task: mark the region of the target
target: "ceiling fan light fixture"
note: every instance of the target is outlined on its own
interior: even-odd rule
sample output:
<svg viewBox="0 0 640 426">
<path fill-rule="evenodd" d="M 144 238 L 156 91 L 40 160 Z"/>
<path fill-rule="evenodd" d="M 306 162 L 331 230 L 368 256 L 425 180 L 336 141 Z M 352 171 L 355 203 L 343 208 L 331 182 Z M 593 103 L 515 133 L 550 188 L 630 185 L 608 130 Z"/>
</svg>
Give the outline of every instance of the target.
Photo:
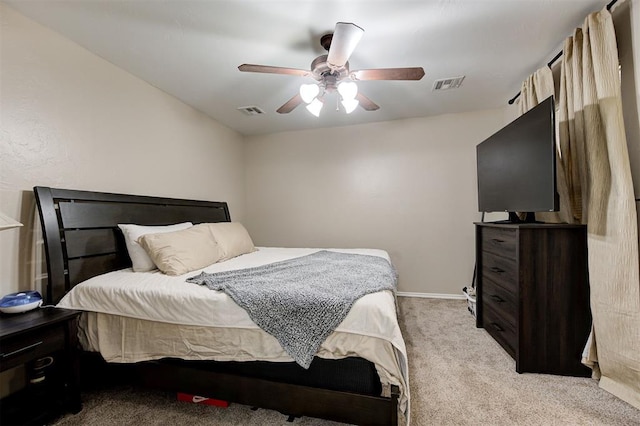
<svg viewBox="0 0 640 426">
<path fill-rule="evenodd" d="M 316 98 L 320 91 L 319 85 L 315 84 L 302 84 L 300 87 L 299 92 L 302 99 L 305 103 L 309 104 Z"/>
<path fill-rule="evenodd" d="M 359 104 L 359 101 L 354 99 L 345 99 L 341 102 L 344 108 L 346 113 L 349 114 L 355 110 Z"/>
<path fill-rule="evenodd" d="M 306 109 L 315 116 L 319 117 L 321 111 L 324 104 L 318 98 L 314 98 L 306 107 Z"/>
<path fill-rule="evenodd" d="M 336 110 L 341 110 L 339 101 L 341 100 L 346 113 L 351 113 L 358 106 L 367 111 L 377 111 L 381 107 L 359 92 L 356 81 L 378 80 L 413 81 L 421 80 L 425 74 L 423 67 L 382 68 L 351 70 L 349 63 L 350 58 L 363 36 L 364 30 L 356 24 L 347 22 L 337 22 L 333 33 L 326 34 L 321 37 L 320 42 L 327 53 L 317 57 L 312 61 L 310 70 L 255 64 L 243 64 L 238 67 L 239 71 L 246 72 L 279 74 L 303 77 L 311 77 L 316 80 L 316 84 L 302 84 L 296 94 L 275 111 L 280 114 L 288 114 L 300 105 L 305 104 L 308 110 L 318 118 L 323 106 L 325 94 L 333 95 L 337 90 L 339 97 L 336 101 Z"/>
<path fill-rule="evenodd" d="M 339 93 L 344 101 L 350 100 L 354 100 L 358 92 L 358 88 L 356 83 L 351 81 L 344 81 L 338 84 L 337 89 Z"/>
</svg>

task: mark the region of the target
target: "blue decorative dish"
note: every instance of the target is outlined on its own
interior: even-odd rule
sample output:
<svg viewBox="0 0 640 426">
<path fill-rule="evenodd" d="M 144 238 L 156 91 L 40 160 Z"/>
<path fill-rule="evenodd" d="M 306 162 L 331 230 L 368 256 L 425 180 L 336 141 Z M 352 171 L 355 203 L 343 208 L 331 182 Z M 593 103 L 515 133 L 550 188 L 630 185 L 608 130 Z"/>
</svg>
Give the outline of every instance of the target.
<svg viewBox="0 0 640 426">
<path fill-rule="evenodd" d="M 17 313 L 26 312 L 39 307 L 42 305 L 42 297 L 38 291 L 26 291 L 24 292 L 20 292 L 8 294 L 0 299 L 0 312 L 7 313 Z"/>
</svg>

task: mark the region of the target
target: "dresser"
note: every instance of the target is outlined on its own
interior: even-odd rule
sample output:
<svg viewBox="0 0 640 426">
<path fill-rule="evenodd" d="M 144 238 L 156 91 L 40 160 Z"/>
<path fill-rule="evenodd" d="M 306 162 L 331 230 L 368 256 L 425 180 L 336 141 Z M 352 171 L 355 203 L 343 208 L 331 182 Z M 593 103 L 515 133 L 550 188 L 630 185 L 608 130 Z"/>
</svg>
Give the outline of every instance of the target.
<svg viewBox="0 0 640 426">
<path fill-rule="evenodd" d="M 76 413 L 81 410 L 80 390 L 79 386 L 77 336 L 77 321 L 81 312 L 54 308 L 39 308 L 26 313 L 0 315 L 0 371 L 5 372 L 14 368 L 24 373 L 25 386 L 0 400 L 0 424 L 14 425 L 25 424 L 46 424 L 62 413 L 68 411 Z"/>
<path fill-rule="evenodd" d="M 590 331 L 591 321 L 588 280 L 586 227 L 581 225 L 524 223 L 520 224 L 502 223 L 476 223 L 477 301 L 476 325 L 486 330 L 516 362 L 516 372 L 542 373 L 575 376 L 589 376 L 591 370 L 581 364 L 581 355 Z"/>
</svg>

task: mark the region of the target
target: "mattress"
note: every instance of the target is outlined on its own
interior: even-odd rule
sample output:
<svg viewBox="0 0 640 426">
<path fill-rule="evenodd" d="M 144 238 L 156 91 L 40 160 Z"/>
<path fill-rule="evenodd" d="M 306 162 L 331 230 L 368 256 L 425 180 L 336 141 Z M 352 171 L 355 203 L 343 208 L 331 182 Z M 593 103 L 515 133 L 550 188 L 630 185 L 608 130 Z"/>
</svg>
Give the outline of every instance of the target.
<svg viewBox="0 0 640 426">
<path fill-rule="evenodd" d="M 292 362 L 291 358 L 282 348 L 275 338 L 262 330 L 252 321 L 246 312 L 224 293 L 186 282 L 186 278 L 196 275 L 203 271 L 211 273 L 250 268 L 315 253 L 318 249 L 260 247 L 257 251 L 180 276 L 168 276 L 158 271 L 135 273 L 130 269 L 110 272 L 90 279 L 74 287 L 59 303 L 59 307 L 86 311 L 81 320 L 79 338 L 84 349 L 99 352 L 109 362 L 130 363 L 172 357 L 190 360 Z M 383 395 L 388 396 L 391 384 L 400 388 L 399 409 L 404 416 L 408 413 L 409 401 L 408 366 L 405 344 L 398 324 L 395 299 L 389 290 L 366 295 L 355 302 L 347 316 L 321 346 L 316 356 L 327 359 L 359 357 L 374 363 L 381 382 Z M 390 260 L 386 251 L 370 249 L 330 249 L 333 251 L 377 256 Z"/>
</svg>

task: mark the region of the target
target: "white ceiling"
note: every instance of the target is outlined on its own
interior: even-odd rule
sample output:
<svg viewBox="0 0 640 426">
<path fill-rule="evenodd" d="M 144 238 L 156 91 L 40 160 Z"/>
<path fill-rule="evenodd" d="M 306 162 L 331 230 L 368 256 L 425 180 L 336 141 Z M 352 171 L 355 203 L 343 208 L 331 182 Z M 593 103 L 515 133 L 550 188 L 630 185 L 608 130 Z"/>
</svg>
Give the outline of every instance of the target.
<svg viewBox="0 0 640 426">
<path fill-rule="evenodd" d="M 501 107 L 518 92 L 521 81 L 555 55 L 575 27 L 581 25 L 587 14 L 605 7 L 609 0 L 361 0 L 325 1 L 313 0 L 280 1 L 262 0 L 172 0 L 168 1 L 146 0 L 3 0 L 6 4 L 72 40 L 89 50 L 243 134 L 249 135 L 319 127 L 328 127 Z M 319 43 L 320 36 L 332 31 L 337 21 L 352 22 L 365 29 L 364 37 L 349 60 L 352 70 L 360 69 L 422 66 L 427 74 L 421 81 L 365 81 L 357 83 L 361 92 L 382 107 L 378 110 L 369 112 L 359 108 L 349 116 L 326 105 L 318 119 L 300 106 L 289 114 L 279 115 L 275 110 L 296 93 L 301 83 L 314 81 L 309 78 L 270 74 L 240 73 L 237 65 L 248 63 L 308 69 L 315 56 L 325 53 Z M 437 92 L 431 90 L 436 79 L 466 75 L 460 89 Z M 266 113 L 260 116 L 247 116 L 236 109 L 242 106 L 260 106 Z"/>
</svg>

